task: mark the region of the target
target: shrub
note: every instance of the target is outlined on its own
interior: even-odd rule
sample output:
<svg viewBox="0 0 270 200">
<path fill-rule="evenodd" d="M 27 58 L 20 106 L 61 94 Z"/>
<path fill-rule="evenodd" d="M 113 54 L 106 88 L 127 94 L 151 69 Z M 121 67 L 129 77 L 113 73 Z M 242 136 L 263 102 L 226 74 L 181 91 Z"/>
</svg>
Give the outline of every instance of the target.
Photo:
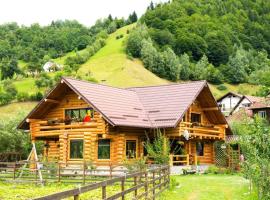
<svg viewBox="0 0 270 200">
<path fill-rule="evenodd" d="M 217 89 L 221 91 L 227 90 L 227 87 L 225 85 L 221 84 L 222 85 L 219 85 L 218 84 Z"/>
<path fill-rule="evenodd" d="M 13 100 L 13 96 L 12 95 L 5 92 L 0 92 L 0 105 L 4 105 L 8 104 Z"/>
<path fill-rule="evenodd" d="M 25 92 L 19 92 L 17 95 L 17 101 L 22 102 L 28 101 L 30 98 L 29 94 Z"/>
<path fill-rule="evenodd" d="M 145 144 L 145 147 L 149 156 L 154 159 L 155 164 L 167 164 L 169 163 L 170 147 L 169 141 L 162 132 L 158 129 L 154 134 L 154 140 L 152 143 L 149 138 L 147 140 Z"/>
<path fill-rule="evenodd" d="M 34 94 L 30 95 L 30 100 L 35 101 L 40 101 L 43 97 L 43 95 L 40 91 Z"/>
</svg>

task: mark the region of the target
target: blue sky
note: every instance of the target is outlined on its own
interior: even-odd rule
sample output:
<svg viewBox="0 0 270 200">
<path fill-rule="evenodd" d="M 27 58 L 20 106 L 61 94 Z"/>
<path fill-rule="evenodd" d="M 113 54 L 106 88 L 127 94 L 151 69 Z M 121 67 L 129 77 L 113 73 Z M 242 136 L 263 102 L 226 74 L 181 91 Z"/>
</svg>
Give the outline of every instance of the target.
<svg viewBox="0 0 270 200">
<path fill-rule="evenodd" d="M 93 25 L 97 19 L 107 17 L 110 13 L 114 17 L 126 17 L 135 10 L 139 16 L 144 13 L 151 0 L 5 0 L 1 1 L 0 12 L 0 24 L 11 22 L 17 22 L 18 24 L 29 25 L 37 22 L 43 25 L 49 24 L 52 20 L 63 19 L 75 19 L 87 26 Z M 166 0 L 153 0 L 154 3 L 168 1 Z"/>
</svg>

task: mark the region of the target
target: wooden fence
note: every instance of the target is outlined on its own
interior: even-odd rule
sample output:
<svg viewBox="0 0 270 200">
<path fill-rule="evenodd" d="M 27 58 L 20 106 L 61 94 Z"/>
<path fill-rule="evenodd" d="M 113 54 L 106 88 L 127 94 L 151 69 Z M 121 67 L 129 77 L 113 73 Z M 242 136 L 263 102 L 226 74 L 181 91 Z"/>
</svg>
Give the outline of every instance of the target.
<svg viewBox="0 0 270 200">
<path fill-rule="evenodd" d="M 79 163 L 69 164 L 67 165 L 60 162 L 43 162 L 45 163 L 30 161 L 20 161 L 18 162 L 0 162 L 0 180 L 19 182 L 26 182 L 41 183 L 52 182 L 79 183 L 94 182 L 92 181 L 108 178 L 118 177 L 131 172 L 123 165 L 118 164 L 109 162 L 93 165 L 85 162 Z M 41 172 L 42 179 L 40 179 L 40 174 Z"/>
<path fill-rule="evenodd" d="M 80 196 L 88 192 L 99 189 L 101 190 L 101 195 L 99 199 L 108 200 L 112 200 L 122 198 L 120 199 L 124 200 L 129 194 L 128 199 L 154 199 L 164 190 L 169 187 L 170 179 L 169 174 L 170 176 L 170 170 L 169 166 L 156 166 L 142 172 L 137 172 L 123 176 L 114 178 L 99 182 L 83 186 L 84 187 L 69 190 L 57 193 L 42 197 L 37 198 L 34 200 L 57 200 L 72 197 L 76 200 L 78 200 Z M 116 185 L 120 185 L 120 192 L 113 194 L 108 195 L 107 191 L 107 187 L 112 185 Z M 130 181 L 133 180 L 133 183 L 130 188 L 125 189 L 127 184 L 130 186 Z"/>
</svg>

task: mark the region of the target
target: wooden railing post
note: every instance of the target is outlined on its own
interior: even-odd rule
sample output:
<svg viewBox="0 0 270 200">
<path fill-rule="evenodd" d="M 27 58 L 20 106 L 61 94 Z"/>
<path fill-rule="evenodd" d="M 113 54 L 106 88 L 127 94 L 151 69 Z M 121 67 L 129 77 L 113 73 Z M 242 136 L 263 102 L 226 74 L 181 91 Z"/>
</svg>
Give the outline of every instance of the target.
<svg viewBox="0 0 270 200">
<path fill-rule="evenodd" d="M 170 160 L 169 165 L 172 166 L 173 166 L 173 156 L 174 155 L 170 154 Z"/>
<path fill-rule="evenodd" d="M 106 199 L 106 185 L 103 185 L 102 188 L 102 198 L 103 200 Z"/>
<path fill-rule="evenodd" d="M 191 164 L 189 162 L 189 154 L 187 154 L 186 157 L 187 161 L 187 165 Z"/>
<path fill-rule="evenodd" d="M 74 200 L 79 200 L 79 195 L 75 195 L 74 198 Z"/>
</svg>

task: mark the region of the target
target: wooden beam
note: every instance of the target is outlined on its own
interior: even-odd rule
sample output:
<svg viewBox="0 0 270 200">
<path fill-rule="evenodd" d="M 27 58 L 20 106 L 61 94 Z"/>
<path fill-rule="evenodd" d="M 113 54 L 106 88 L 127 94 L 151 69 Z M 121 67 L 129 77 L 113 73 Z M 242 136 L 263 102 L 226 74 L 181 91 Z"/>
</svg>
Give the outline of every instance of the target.
<svg viewBox="0 0 270 200">
<path fill-rule="evenodd" d="M 220 109 L 217 107 L 208 107 L 206 108 L 202 108 L 203 111 L 218 111 Z"/>
<path fill-rule="evenodd" d="M 60 102 L 56 100 L 52 99 L 47 99 L 47 98 L 43 100 L 46 102 L 47 102 L 59 104 Z"/>
</svg>

